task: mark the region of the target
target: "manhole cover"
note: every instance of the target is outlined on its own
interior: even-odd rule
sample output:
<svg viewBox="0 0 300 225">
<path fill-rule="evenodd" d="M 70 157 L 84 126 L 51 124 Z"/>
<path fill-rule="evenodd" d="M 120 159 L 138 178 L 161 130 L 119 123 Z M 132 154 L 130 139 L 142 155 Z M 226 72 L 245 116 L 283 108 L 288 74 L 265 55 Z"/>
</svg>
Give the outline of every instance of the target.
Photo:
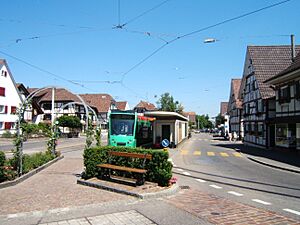
<svg viewBox="0 0 300 225">
<path fill-rule="evenodd" d="M 188 186 L 180 186 L 180 189 L 190 189 L 190 187 Z"/>
</svg>

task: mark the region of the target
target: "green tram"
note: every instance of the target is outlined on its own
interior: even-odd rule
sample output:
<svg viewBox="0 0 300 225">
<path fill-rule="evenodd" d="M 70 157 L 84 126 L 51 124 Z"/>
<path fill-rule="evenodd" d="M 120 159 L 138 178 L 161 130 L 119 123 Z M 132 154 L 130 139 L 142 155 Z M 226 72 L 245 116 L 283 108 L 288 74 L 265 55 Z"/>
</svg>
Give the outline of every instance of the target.
<svg viewBox="0 0 300 225">
<path fill-rule="evenodd" d="M 151 117 L 139 116 L 135 111 L 128 111 L 112 110 L 109 115 L 108 146 L 115 146 L 138 147 L 143 147 L 147 148 L 152 147 L 153 143 L 153 123 L 156 119 Z"/>
</svg>

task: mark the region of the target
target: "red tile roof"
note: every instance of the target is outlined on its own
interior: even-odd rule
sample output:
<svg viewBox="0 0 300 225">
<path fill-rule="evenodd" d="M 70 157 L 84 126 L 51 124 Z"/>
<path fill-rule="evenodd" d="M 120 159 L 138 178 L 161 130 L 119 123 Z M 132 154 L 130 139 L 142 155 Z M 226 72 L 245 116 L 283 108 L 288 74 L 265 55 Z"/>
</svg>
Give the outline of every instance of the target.
<svg viewBox="0 0 300 225">
<path fill-rule="evenodd" d="M 285 69 L 291 65 L 291 45 L 282 45 L 280 46 L 248 46 L 247 50 L 250 56 L 258 86 L 261 96 L 264 99 L 276 96 L 275 95 L 275 91 L 270 88 L 268 84 L 262 83 L 266 80 L 269 79 Z M 300 46 L 296 46 L 296 53 L 298 53 L 300 49 Z"/>
<path fill-rule="evenodd" d="M 147 110 L 147 111 L 156 110 L 157 110 L 157 109 L 154 104 L 148 102 L 142 101 L 141 101 L 134 107 L 137 108 L 143 108 Z"/>
<path fill-rule="evenodd" d="M 126 109 L 127 101 L 124 101 L 120 102 L 116 102 L 116 105 L 117 109 L 121 110 L 125 110 Z"/>
<path fill-rule="evenodd" d="M 86 103 L 97 108 L 98 112 L 108 112 L 110 108 L 112 102 L 115 103 L 115 101 L 112 97 L 111 95 L 107 94 L 80 94 L 80 95 L 84 100 Z"/>
<path fill-rule="evenodd" d="M 231 93 L 233 93 L 235 102 L 237 108 L 242 108 L 242 101 L 243 100 L 239 99 L 239 93 L 241 85 L 241 83 L 242 79 L 232 79 L 231 82 L 231 89 L 232 87 Z"/>
<path fill-rule="evenodd" d="M 228 102 L 221 102 L 220 107 L 220 113 L 222 116 L 226 114 L 228 109 Z"/>
<path fill-rule="evenodd" d="M 65 89 L 61 88 L 56 88 L 55 91 L 55 101 L 78 102 L 80 102 L 80 100 L 77 96 Z M 38 93 L 36 96 L 40 98 L 39 101 L 40 102 L 47 101 L 51 101 L 52 99 L 52 90 L 53 89 L 49 88 Z M 37 88 L 29 88 L 27 89 L 30 93 L 33 91 L 37 90 Z"/>
</svg>

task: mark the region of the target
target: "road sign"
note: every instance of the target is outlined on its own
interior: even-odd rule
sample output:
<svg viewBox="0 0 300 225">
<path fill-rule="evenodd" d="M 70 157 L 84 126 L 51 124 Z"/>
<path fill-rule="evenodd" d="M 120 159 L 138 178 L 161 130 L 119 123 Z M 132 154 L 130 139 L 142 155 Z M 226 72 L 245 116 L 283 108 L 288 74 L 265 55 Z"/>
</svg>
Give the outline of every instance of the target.
<svg viewBox="0 0 300 225">
<path fill-rule="evenodd" d="M 162 146 L 164 147 L 168 147 L 170 143 L 168 139 L 164 139 L 161 143 Z"/>
</svg>

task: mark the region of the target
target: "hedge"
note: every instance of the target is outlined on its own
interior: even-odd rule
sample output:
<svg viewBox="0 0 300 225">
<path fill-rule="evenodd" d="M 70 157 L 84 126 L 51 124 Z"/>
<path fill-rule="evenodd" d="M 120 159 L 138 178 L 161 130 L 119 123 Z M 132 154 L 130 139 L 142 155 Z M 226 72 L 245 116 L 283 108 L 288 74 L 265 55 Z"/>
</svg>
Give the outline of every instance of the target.
<svg viewBox="0 0 300 225">
<path fill-rule="evenodd" d="M 147 171 L 146 176 L 146 180 L 157 183 L 161 186 L 168 186 L 170 180 L 172 176 L 172 164 L 168 160 L 169 155 L 167 151 L 136 148 L 104 146 L 103 146 L 101 147 L 95 147 L 89 148 L 84 150 L 84 160 L 85 172 L 83 178 L 88 179 L 94 177 L 98 177 L 99 173 L 99 169 L 97 167 L 98 164 L 109 163 L 108 151 L 132 152 L 152 155 L 152 160 L 146 160 L 145 168 Z M 136 159 L 132 160 L 125 157 L 111 157 L 111 163 L 117 165 L 137 168 L 141 168 L 143 159 Z"/>
<path fill-rule="evenodd" d="M 4 169 L 4 165 L 6 161 L 5 153 L 1 151 L 0 152 L 0 182 L 4 181 L 6 178 L 5 179 Z"/>
</svg>

